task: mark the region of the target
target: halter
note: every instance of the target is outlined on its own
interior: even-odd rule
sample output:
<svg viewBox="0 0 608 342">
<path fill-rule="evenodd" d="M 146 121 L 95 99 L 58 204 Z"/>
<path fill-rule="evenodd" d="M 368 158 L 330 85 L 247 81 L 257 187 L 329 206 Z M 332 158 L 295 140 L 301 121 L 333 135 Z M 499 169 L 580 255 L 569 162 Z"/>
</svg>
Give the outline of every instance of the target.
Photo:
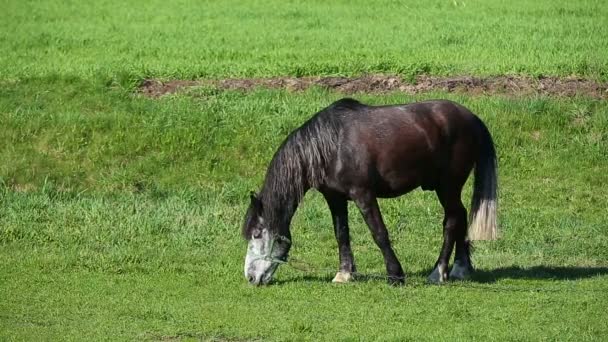
<svg viewBox="0 0 608 342">
<path fill-rule="evenodd" d="M 274 250 L 274 245 L 277 240 L 284 241 L 290 243 L 291 241 L 287 237 L 280 235 L 279 234 L 276 238 L 272 239 L 270 246 L 270 247 L 267 253 L 263 255 L 254 256 L 251 261 L 260 260 L 268 261 L 270 262 L 282 264 L 286 264 L 288 262 L 285 260 L 280 259 L 272 256 L 273 248 Z"/>
</svg>

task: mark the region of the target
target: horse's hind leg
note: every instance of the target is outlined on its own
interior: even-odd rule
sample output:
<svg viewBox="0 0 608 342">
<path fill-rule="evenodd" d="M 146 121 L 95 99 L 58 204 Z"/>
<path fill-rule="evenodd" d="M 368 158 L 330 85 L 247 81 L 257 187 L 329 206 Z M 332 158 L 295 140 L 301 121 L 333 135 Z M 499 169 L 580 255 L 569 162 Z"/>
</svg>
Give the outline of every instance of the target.
<svg viewBox="0 0 608 342">
<path fill-rule="evenodd" d="M 468 257 L 468 246 L 465 241 L 466 235 L 466 211 L 460 198 L 461 190 L 446 190 L 442 189 L 437 191 L 439 199 L 444 209 L 443 232 L 444 239 L 440 254 L 433 271 L 429 277 L 429 281 L 433 283 L 442 283 L 448 280 L 448 268 L 450 257 L 456 243 L 456 255 L 454 268 L 449 275 L 456 278 L 463 278 L 467 276 L 470 271 L 470 261 Z"/>
<path fill-rule="evenodd" d="M 471 259 L 471 248 L 470 241 L 467 240 L 467 227 L 468 227 L 466 210 L 460 201 L 460 206 L 458 220 L 454 234 L 455 234 L 455 246 L 456 248 L 454 262 L 452 269 L 449 275 L 450 279 L 455 280 L 462 280 L 468 278 L 473 270 Z"/>
<path fill-rule="evenodd" d="M 353 254 L 351 248 L 348 221 L 348 213 L 347 200 L 345 196 L 333 192 L 323 191 L 323 194 L 328 204 L 332 217 L 335 235 L 337 241 L 339 253 L 340 267 L 338 272 L 332 282 L 340 283 L 349 282 L 352 278 L 352 276 L 356 271 Z"/>
<path fill-rule="evenodd" d="M 463 280 L 468 278 L 473 270 L 472 263 L 470 257 L 471 250 L 470 241 L 466 241 L 466 237 L 456 241 L 456 252 L 455 257 L 454 264 L 450 273 L 449 277 L 453 280 Z"/>
<path fill-rule="evenodd" d="M 389 284 L 396 285 L 403 284 L 405 279 L 403 270 L 391 246 L 387 230 L 382 218 L 379 206 L 376 197 L 368 192 L 364 192 L 351 196 L 359 208 L 371 232 L 375 242 L 381 250 L 383 254 L 387 271 Z"/>
</svg>

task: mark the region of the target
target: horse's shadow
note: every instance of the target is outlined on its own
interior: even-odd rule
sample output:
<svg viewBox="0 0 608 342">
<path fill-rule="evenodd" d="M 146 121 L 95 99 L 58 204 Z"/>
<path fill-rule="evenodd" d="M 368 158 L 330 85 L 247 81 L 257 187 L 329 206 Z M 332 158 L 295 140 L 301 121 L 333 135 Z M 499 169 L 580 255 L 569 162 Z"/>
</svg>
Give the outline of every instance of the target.
<svg viewBox="0 0 608 342">
<path fill-rule="evenodd" d="M 608 275 L 608 267 L 587 267 L 545 266 L 535 266 L 526 268 L 517 266 L 510 266 L 493 269 L 479 269 L 474 271 L 470 279 L 471 282 L 483 284 L 490 284 L 504 279 L 548 280 L 562 281 L 571 280 L 577 280 Z M 315 283 L 324 282 L 331 282 L 333 275 L 309 275 L 311 274 L 273 281 L 277 285 L 300 282 L 311 282 Z M 364 273 L 356 276 L 357 281 L 371 281 L 386 280 L 386 277 L 380 277 L 377 275 L 367 275 Z M 408 275 L 418 277 L 426 277 L 433 271 L 431 269 L 421 271 L 413 272 Z"/>
<path fill-rule="evenodd" d="M 564 281 L 569 280 L 577 280 L 601 276 L 608 275 L 608 267 L 577 267 L 573 266 L 569 267 L 563 266 L 535 266 L 527 268 L 516 266 L 510 266 L 489 270 L 481 269 L 474 272 L 471 277 L 471 281 L 479 283 L 494 283 L 500 280 L 505 279 L 548 280 Z"/>
</svg>

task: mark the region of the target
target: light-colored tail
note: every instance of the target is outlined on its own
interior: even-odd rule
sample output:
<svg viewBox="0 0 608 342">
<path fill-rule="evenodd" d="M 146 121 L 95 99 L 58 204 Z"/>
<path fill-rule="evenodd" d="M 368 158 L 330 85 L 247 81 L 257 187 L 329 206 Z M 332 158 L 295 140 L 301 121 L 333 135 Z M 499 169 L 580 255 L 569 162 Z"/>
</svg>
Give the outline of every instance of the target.
<svg viewBox="0 0 608 342">
<path fill-rule="evenodd" d="M 480 138 L 479 143 L 479 154 L 477 158 L 474 173 L 474 186 L 469 220 L 470 224 L 469 229 L 469 240 L 494 240 L 498 238 L 497 207 L 497 195 L 498 187 L 496 154 L 492 138 L 485 124 L 478 118 Z"/>
</svg>

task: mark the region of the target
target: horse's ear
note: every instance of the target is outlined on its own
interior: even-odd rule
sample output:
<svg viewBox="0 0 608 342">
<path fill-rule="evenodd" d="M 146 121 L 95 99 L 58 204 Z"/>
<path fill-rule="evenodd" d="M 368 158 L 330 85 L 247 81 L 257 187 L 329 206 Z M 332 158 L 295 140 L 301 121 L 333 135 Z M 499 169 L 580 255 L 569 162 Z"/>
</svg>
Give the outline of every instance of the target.
<svg viewBox="0 0 608 342">
<path fill-rule="evenodd" d="M 255 211 L 260 216 L 263 210 L 263 206 L 261 201 L 257 196 L 255 192 L 251 191 L 250 194 L 250 196 L 251 204 Z"/>
</svg>

